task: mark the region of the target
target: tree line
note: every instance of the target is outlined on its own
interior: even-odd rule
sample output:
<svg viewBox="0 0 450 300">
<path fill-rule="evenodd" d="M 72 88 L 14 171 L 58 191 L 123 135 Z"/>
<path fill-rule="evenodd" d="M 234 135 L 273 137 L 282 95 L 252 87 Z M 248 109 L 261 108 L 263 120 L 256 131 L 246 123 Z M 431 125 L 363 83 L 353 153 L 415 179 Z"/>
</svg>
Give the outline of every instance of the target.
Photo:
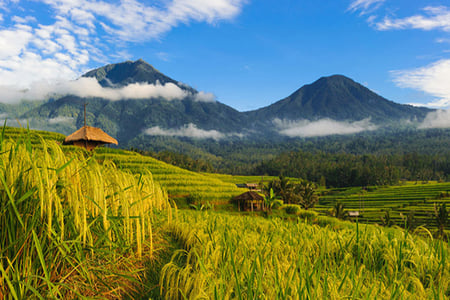
<svg viewBox="0 0 450 300">
<path fill-rule="evenodd" d="M 366 154 L 362 155 L 344 153 L 334 154 L 318 151 L 314 153 L 299 151 L 292 151 L 278 155 L 272 159 L 262 162 L 254 168 L 253 173 L 275 176 L 282 174 L 289 177 L 295 177 L 319 183 L 320 185 L 332 187 L 364 186 L 371 185 L 388 185 L 397 184 L 400 180 L 425 181 L 432 180 L 445 181 L 450 180 L 450 153 L 443 155 L 429 155 L 414 153 L 387 155 Z"/>
</svg>

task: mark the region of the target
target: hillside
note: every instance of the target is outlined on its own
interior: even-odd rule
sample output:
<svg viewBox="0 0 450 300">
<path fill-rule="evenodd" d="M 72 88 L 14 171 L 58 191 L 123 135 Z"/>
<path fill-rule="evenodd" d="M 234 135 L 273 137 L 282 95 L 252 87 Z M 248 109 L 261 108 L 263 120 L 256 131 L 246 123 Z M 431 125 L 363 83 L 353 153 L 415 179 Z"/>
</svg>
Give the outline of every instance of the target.
<svg viewBox="0 0 450 300">
<path fill-rule="evenodd" d="M 80 148 L 72 146 L 62 146 L 62 150 L 68 153 L 84 153 L 84 155 L 93 157 L 100 163 L 112 162 L 120 169 L 129 171 L 134 174 L 144 174 L 148 171 L 156 182 L 163 187 L 171 199 L 182 205 L 211 203 L 212 204 L 226 204 L 232 197 L 244 192 L 234 184 L 225 182 L 211 176 L 189 171 L 163 162 L 150 157 L 141 155 L 135 152 L 118 149 L 100 147 L 89 153 Z M 61 134 L 49 132 L 11 128 L 5 128 L 5 140 L 24 140 L 29 138 L 34 147 L 40 148 L 42 139 L 50 141 L 56 141 L 60 143 L 64 140 L 65 136 Z M 185 202 L 188 197 L 190 203 Z"/>
<path fill-rule="evenodd" d="M 287 97 L 268 106 L 257 110 L 248 112 L 248 116 L 255 119 L 268 120 L 272 120 L 276 118 L 294 120 L 304 119 L 309 120 L 315 120 L 326 118 L 336 120 L 357 121 L 365 119 L 369 119 L 373 122 L 377 123 L 392 122 L 397 122 L 401 120 L 422 120 L 431 109 L 421 108 L 396 103 L 383 98 L 367 88 L 347 77 L 340 75 L 333 75 L 335 76 L 323 77 L 311 84 L 305 85 Z"/>
</svg>

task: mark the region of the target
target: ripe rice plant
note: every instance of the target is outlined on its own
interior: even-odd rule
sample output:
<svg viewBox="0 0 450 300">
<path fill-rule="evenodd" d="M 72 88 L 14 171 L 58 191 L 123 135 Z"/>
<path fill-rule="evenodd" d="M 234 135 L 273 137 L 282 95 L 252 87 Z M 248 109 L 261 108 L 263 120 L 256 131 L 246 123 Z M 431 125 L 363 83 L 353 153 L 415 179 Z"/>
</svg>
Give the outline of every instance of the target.
<svg viewBox="0 0 450 300">
<path fill-rule="evenodd" d="M 120 169 L 128 170 L 133 173 L 139 174 L 146 169 L 150 170 L 154 178 L 168 193 L 171 199 L 178 199 L 195 194 L 200 196 L 203 201 L 218 204 L 222 204 L 228 202 L 230 198 L 243 192 L 242 189 L 237 188 L 235 184 L 223 181 L 210 174 L 201 174 L 185 170 L 157 160 L 151 157 L 143 156 L 133 152 L 103 148 L 95 150 L 94 158 L 99 161 L 108 160 L 113 161 Z"/>
<path fill-rule="evenodd" d="M 206 212 L 182 211 L 178 223 L 170 225 L 169 231 L 181 248 L 175 251 L 171 261 L 163 267 L 160 282 L 160 292 L 167 299 L 189 299 L 202 298 L 225 299 L 407 299 L 444 299 L 450 295 L 450 274 L 449 247 L 444 242 L 430 238 L 420 238 L 397 229 L 387 229 L 370 225 L 361 225 L 345 222 L 345 226 L 339 228 L 312 226 L 303 222 L 287 222 L 280 219 L 266 219 L 249 216 L 235 216 Z"/>
<path fill-rule="evenodd" d="M 0 299 L 55 298 L 78 298 L 84 296 L 118 297 L 127 293 L 135 284 L 132 279 L 138 269 L 132 262 L 138 262 L 142 254 L 152 256 L 152 224 L 159 213 L 165 210 L 170 211 L 166 193 L 153 180 L 151 174 L 137 175 L 118 170 L 113 163 L 106 161 L 102 164 L 91 158 L 85 158 L 81 152 L 64 154 L 60 146 L 53 142 L 40 139 L 39 147 L 33 147 L 30 139 L 25 136 L 18 142 L 3 139 L 4 131 L 0 140 L 0 241 Z M 119 280 L 116 274 L 129 274 L 126 280 Z M 105 275 L 109 280 L 104 281 Z"/>
</svg>

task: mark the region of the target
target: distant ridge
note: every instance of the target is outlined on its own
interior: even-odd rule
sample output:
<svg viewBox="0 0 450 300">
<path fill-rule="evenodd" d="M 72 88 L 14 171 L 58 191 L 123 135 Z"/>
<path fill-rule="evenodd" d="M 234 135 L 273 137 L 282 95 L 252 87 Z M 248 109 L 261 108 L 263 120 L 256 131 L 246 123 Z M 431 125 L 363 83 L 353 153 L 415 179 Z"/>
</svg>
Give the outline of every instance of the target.
<svg viewBox="0 0 450 300">
<path fill-rule="evenodd" d="M 343 75 L 335 75 L 327 77 L 322 77 L 311 84 L 305 85 L 287 97 L 266 107 L 246 113 L 252 118 L 265 119 L 271 120 L 276 118 L 294 120 L 304 119 L 309 120 L 315 120 L 323 118 L 329 118 L 335 120 L 355 121 L 370 118 L 372 122 L 381 123 L 388 121 L 397 121 L 407 119 L 409 120 L 414 119 L 422 120 L 431 109 L 415 107 L 408 105 L 399 104 L 388 100 L 378 95 L 362 85 Z"/>
<path fill-rule="evenodd" d="M 375 124 L 389 124 L 395 127 L 397 122 L 407 120 L 422 121 L 430 109 L 399 104 L 386 99 L 351 79 L 342 75 L 323 77 L 312 83 L 305 85 L 287 97 L 266 107 L 247 112 L 240 112 L 218 101 L 201 101 L 197 100 L 198 90 L 165 75 L 143 60 L 138 60 L 106 65 L 88 72 L 81 77 L 95 78 L 102 86 L 114 89 L 137 83 L 148 84 L 174 84 L 187 93 L 177 98 L 165 99 L 163 95 L 140 99 L 126 99 L 113 101 L 108 99 L 96 97 L 84 98 L 72 95 L 49 101 L 39 106 L 31 106 L 17 117 L 33 121 L 33 128 L 52 130 L 67 134 L 83 126 L 82 104 L 89 101 L 87 117 L 88 125 L 98 127 L 115 137 L 122 146 L 131 145 L 134 139 L 134 145 L 151 145 L 155 140 L 155 132 L 173 140 L 180 140 L 194 146 L 198 141 L 195 137 L 200 137 L 206 132 L 211 136 L 218 136 L 222 139 L 230 139 L 267 141 L 275 137 L 281 139 L 285 138 L 273 123 L 275 119 L 296 121 L 328 119 L 353 122 L 368 119 Z M 190 130 L 188 137 L 170 134 Z"/>
</svg>

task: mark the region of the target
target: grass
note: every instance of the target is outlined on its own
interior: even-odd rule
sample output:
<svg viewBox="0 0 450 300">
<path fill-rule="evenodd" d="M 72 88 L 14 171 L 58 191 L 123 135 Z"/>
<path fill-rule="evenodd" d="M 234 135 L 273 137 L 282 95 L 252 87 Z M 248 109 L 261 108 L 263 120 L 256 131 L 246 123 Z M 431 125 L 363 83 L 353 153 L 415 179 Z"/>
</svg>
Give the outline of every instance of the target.
<svg viewBox="0 0 450 300">
<path fill-rule="evenodd" d="M 178 222 L 171 225 L 167 229 L 181 247 L 173 253 L 172 260 L 163 267 L 160 282 L 160 290 L 165 299 L 189 298 L 238 299 L 323 299 L 424 299 L 428 298 L 443 299 L 450 296 L 450 267 L 448 244 L 430 237 L 421 238 L 398 229 L 387 229 L 370 225 L 353 224 L 324 217 L 314 225 L 303 221 L 284 221 L 278 218 L 268 219 L 251 216 L 235 216 L 210 212 L 181 211 Z"/>
<path fill-rule="evenodd" d="M 0 298 L 12 299 L 45 298 L 58 298 L 71 299 L 86 296 L 105 298 L 123 297 L 139 287 L 139 274 L 143 269 L 138 267 L 144 257 L 150 258 L 153 254 L 152 225 L 161 213 L 168 214 L 171 210 L 165 193 L 149 174 L 137 175 L 119 170 L 110 162 L 99 163 L 95 160 L 77 153 L 65 154 L 58 144 L 41 138 L 39 147 L 27 130 L 15 141 L 4 138 L 6 130 L 2 130 L 0 141 L 0 226 L 2 233 L 0 237 Z"/>
</svg>

